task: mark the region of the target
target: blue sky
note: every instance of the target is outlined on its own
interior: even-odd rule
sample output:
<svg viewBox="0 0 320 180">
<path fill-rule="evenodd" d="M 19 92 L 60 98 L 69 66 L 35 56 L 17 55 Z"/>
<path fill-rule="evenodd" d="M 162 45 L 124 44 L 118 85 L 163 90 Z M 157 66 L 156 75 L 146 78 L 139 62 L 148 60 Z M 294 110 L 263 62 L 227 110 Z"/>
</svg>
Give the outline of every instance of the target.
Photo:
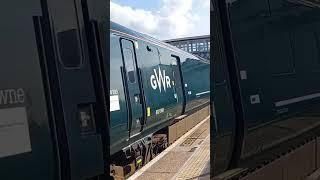
<svg viewBox="0 0 320 180">
<path fill-rule="evenodd" d="M 209 35 L 210 31 L 210 0 L 111 0 L 111 15 L 110 13 L 111 20 L 127 27 L 143 33 L 145 33 L 162 40 L 185 37 L 203 35 Z"/>
<path fill-rule="evenodd" d="M 138 9 L 143 9 L 147 10 L 156 11 L 161 7 L 161 2 L 163 1 L 157 0 L 110 0 L 113 1 L 115 3 L 123 5 L 127 5 L 133 8 Z"/>
</svg>

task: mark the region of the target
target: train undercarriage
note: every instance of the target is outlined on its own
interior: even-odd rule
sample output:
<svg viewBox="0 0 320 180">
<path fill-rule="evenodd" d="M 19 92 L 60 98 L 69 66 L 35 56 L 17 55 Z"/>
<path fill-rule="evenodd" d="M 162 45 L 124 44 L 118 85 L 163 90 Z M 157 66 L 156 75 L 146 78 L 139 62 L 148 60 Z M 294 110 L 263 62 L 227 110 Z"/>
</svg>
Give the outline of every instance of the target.
<svg viewBox="0 0 320 180">
<path fill-rule="evenodd" d="M 110 174 L 114 179 L 118 180 L 125 179 L 131 176 L 137 170 L 149 162 L 188 131 L 195 126 L 204 119 L 210 115 L 210 109 L 208 105 L 200 110 L 194 113 L 187 116 L 185 115 L 179 117 L 174 120 L 173 124 L 160 130 L 141 139 L 133 143 L 125 148 L 120 152 L 116 153 L 111 159 L 110 170 Z"/>
</svg>

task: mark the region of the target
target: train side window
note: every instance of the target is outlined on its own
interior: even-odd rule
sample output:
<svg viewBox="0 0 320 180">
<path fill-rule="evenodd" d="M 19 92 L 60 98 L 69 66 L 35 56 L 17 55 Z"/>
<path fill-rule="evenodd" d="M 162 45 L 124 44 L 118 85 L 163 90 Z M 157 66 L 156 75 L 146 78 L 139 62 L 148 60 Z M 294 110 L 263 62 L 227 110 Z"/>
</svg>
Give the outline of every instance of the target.
<svg viewBox="0 0 320 180">
<path fill-rule="evenodd" d="M 127 73 L 127 76 L 130 83 L 135 83 L 135 74 L 134 59 L 134 55 L 131 49 L 126 48 L 125 47 L 123 51 L 124 57 L 125 65 Z"/>
</svg>

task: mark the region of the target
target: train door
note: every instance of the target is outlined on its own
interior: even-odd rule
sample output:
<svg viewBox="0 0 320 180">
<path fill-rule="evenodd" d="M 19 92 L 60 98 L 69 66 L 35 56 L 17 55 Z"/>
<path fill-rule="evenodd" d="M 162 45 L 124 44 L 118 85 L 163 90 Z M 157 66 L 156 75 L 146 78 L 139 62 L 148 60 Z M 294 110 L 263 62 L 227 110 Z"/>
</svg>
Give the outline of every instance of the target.
<svg viewBox="0 0 320 180">
<path fill-rule="evenodd" d="M 239 156 L 239 152 L 242 148 L 242 142 L 243 135 L 241 131 L 243 127 L 241 98 L 239 92 L 238 76 L 239 72 L 235 67 L 238 62 L 234 58 L 234 53 L 232 45 L 230 33 L 228 8 L 224 2 L 213 0 L 211 2 L 211 34 L 216 34 L 213 37 L 213 43 L 212 53 L 214 61 L 210 64 L 212 69 L 211 92 L 214 92 L 212 99 L 213 104 L 212 109 L 214 114 L 211 118 L 212 135 L 211 137 L 213 140 L 211 144 L 213 148 L 213 157 L 215 157 L 211 164 L 212 177 L 230 168 L 235 168 L 236 162 Z"/>
<path fill-rule="evenodd" d="M 39 179 L 52 180 L 58 179 L 58 166 L 55 165 L 56 159 L 55 153 L 56 141 L 50 130 L 50 109 L 46 106 L 48 102 L 45 96 L 45 87 L 39 61 L 42 52 L 37 49 L 37 39 L 35 31 L 35 25 L 38 17 L 42 17 L 41 2 L 37 0 L 26 1 L 22 0 L 13 0 L 11 1 L 2 1 L 0 8 L 0 27 L 1 31 L 0 36 L 0 125 L 0 179 L 5 180 L 30 179 L 35 180 Z"/>
<path fill-rule="evenodd" d="M 61 0 L 48 0 L 43 2 L 45 16 L 37 19 L 37 33 L 39 49 L 43 51 L 43 55 L 40 60 L 43 67 L 43 73 L 47 78 L 45 82 L 48 88 L 47 96 L 53 109 L 55 129 L 57 136 L 58 146 L 59 166 L 61 170 L 61 179 L 82 180 L 98 176 L 105 173 L 105 167 L 103 147 L 104 142 L 101 133 L 101 127 L 98 122 L 101 118 L 97 112 L 99 95 L 97 95 L 94 83 L 91 62 L 95 60 L 89 54 L 88 42 L 90 42 L 89 36 L 86 35 L 87 25 L 84 20 L 84 16 L 91 20 L 98 19 L 91 16 L 94 8 L 98 15 L 103 9 L 99 11 L 91 4 L 85 1 Z M 95 1 L 95 6 L 104 7 L 108 7 L 104 1 Z"/>
<path fill-rule="evenodd" d="M 123 70 L 124 74 L 125 84 L 127 91 L 127 98 L 129 109 L 128 108 L 129 114 L 129 129 L 130 133 L 129 134 L 130 138 L 140 133 L 142 129 L 143 116 L 142 95 L 139 83 L 139 76 L 136 59 L 136 55 L 133 42 L 129 40 L 123 39 L 121 39 L 121 44 L 123 61 L 125 69 Z"/>
<path fill-rule="evenodd" d="M 183 84 L 183 79 L 182 74 L 180 61 L 180 57 L 175 55 L 171 55 L 171 62 L 172 66 L 173 76 L 175 80 L 175 87 L 174 85 L 175 91 L 175 98 L 177 99 L 178 105 L 179 103 L 182 107 L 182 114 L 184 113 L 186 100 L 185 92 Z"/>
</svg>

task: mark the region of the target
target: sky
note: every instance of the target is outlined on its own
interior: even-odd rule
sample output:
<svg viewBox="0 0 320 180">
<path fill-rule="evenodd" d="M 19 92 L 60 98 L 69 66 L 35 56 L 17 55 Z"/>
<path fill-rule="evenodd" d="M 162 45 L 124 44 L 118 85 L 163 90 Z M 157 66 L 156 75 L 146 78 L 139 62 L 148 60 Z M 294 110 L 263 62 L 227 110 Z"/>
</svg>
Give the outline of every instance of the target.
<svg viewBox="0 0 320 180">
<path fill-rule="evenodd" d="M 210 0 L 110 0 L 110 17 L 112 21 L 139 32 L 144 33 L 161 40 L 203 35 L 210 35 Z"/>
</svg>

